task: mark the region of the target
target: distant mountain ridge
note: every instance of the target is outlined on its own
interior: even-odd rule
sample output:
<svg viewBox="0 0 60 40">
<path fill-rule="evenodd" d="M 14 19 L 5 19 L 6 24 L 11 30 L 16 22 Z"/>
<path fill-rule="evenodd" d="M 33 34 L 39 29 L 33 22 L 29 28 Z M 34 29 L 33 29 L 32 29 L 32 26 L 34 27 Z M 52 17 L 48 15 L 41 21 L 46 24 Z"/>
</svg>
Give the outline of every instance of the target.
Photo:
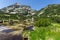
<svg viewBox="0 0 60 40">
<path fill-rule="evenodd" d="M 51 4 L 47 6 L 46 7 L 41 9 L 41 10 L 38 11 L 38 16 L 43 16 L 48 17 L 59 16 L 60 18 L 60 4 Z"/>
</svg>

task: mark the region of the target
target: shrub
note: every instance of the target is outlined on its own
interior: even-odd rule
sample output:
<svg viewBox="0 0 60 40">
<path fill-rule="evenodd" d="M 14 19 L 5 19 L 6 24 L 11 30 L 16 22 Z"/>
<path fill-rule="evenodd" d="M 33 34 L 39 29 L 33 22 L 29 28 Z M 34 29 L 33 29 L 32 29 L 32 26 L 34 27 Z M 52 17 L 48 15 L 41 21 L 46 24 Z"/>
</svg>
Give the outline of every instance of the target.
<svg viewBox="0 0 60 40">
<path fill-rule="evenodd" d="M 36 23 L 35 21 L 35 26 L 41 27 L 42 26 L 47 27 L 45 26 L 49 26 L 51 24 L 51 20 L 47 18 L 40 18 Z"/>
<path fill-rule="evenodd" d="M 53 17 L 51 18 L 54 22 L 59 23 L 60 23 L 60 17 Z"/>
</svg>

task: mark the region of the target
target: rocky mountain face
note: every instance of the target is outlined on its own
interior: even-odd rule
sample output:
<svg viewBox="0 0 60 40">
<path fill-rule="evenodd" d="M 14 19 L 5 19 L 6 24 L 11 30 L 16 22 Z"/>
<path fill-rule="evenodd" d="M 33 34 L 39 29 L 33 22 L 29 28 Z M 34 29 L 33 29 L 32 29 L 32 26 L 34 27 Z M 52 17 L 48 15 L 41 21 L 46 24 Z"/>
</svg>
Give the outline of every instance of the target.
<svg viewBox="0 0 60 40">
<path fill-rule="evenodd" d="M 22 5 L 18 3 L 15 3 L 15 4 L 5 7 L 1 9 L 3 12 L 12 14 L 21 13 L 27 12 L 28 13 L 32 13 L 32 11 L 31 7 L 26 5 Z"/>
<path fill-rule="evenodd" d="M 42 9 L 38 11 L 38 16 L 43 17 L 43 16 L 46 17 L 56 17 L 56 16 L 60 17 L 60 4 L 51 4 L 47 6 L 48 7 L 42 8 Z"/>
</svg>

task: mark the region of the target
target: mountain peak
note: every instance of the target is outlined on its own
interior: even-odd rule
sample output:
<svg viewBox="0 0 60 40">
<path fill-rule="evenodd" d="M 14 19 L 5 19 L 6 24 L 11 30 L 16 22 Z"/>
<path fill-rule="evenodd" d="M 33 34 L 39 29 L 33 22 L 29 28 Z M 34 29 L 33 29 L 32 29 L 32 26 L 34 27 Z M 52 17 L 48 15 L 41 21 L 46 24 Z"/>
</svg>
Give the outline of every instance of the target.
<svg viewBox="0 0 60 40">
<path fill-rule="evenodd" d="M 16 2 L 15 5 L 20 5 L 20 4 Z"/>
</svg>

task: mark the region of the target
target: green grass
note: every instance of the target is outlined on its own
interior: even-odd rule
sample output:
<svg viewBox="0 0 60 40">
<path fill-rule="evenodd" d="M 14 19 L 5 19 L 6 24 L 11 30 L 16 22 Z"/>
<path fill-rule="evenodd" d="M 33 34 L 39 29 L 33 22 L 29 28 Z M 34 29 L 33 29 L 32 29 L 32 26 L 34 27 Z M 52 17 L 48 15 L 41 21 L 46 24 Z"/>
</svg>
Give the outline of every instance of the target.
<svg viewBox="0 0 60 40">
<path fill-rule="evenodd" d="M 24 34 L 28 34 L 30 38 L 30 40 L 60 40 L 60 24 L 54 23 L 55 24 L 51 23 L 53 24 L 47 27 L 35 27 L 35 30 L 33 31 L 27 31 L 31 33 L 24 32 L 26 33 Z"/>
</svg>

